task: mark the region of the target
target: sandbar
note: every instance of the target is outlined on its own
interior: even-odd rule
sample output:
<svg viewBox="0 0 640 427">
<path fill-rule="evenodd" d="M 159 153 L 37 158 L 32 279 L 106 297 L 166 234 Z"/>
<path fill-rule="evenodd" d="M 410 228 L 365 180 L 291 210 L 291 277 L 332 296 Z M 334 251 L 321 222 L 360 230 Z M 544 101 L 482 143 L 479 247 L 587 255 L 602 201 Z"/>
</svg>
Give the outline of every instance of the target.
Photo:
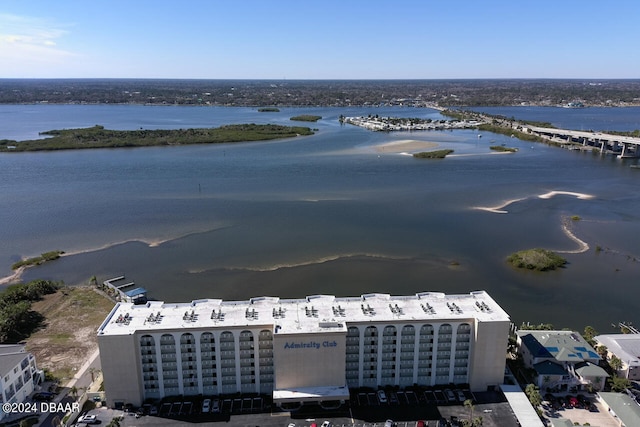
<svg viewBox="0 0 640 427">
<path fill-rule="evenodd" d="M 415 140 L 400 140 L 382 144 L 375 146 L 375 150 L 380 153 L 380 152 L 391 153 L 416 152 L 421 150 L 434 148 L 440 145 L 434 142 Z"/>
<path fill-rule="evenodd" d="M 542 199 L 548 199 L 553 197 L 557 195 L 569 195 L 574 196 L 579 199 L 590 199 L 594 198 L 594 196 L 589 194 L 574 192 L 566 191 L 550 191 L 550 192 L 537 196 Z"/>
</svg>

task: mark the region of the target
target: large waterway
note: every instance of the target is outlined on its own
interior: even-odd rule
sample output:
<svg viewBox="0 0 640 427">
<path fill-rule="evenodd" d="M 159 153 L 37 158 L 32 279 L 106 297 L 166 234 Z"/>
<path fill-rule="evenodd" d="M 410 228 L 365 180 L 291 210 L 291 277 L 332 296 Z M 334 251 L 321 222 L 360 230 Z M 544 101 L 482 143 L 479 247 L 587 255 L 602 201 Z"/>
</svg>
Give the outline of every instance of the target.
<svg viewBox="0 0 640 427">
<path fill-rule="evenodd" d="M 292 124 L 289 118 L 300 113 L 321 115 L 315 136 L 267 142 L 212 145 L 0 154 L 0 276 L 10 276 L 10 265 L 21 258 L 60 248 L 69 254 L 58 260 L 26 271 L 21 279 L 51 278 L 71 284 L 86 283 L 93 274 L 100 280 L 124 274 L 149 290 L 151 298 L 169 301 L 187 301 L 200 298 L 244 299 L 269 294 L 289 298 L 315 294 L 354 295 L 375 292 L 407 294 L 423 291 L 459 293 L 486 289 L 516 321 L 550 322 L 559 327 L 581 328 L 588 324 L 608 333 L 612 322 L 638 320 L 640 261 L 640 170 L 628 167 L 639 160 L 626 160 L 534 144 L 498 135 L 468 130 L 439 132 L 377 133 L 337 122 L 339 116 L 371 114 L 439 119 L 441 115 L 435 110 L 404 108 L 282 108 L 280 112 L 264 113 L 248 108 L 50 105 L 0 105 L 0 138 L 21 140 L 38 137 L 38 131 L 100 124 L 115 129 L 207 127 L 246 122 Z M 561 251 L 569 263 L 565 269 L 542 273 L 515 270 L 504 261 L 511 252 L 536 247 Z M 406 154 L 381 150 L 377 145 L 407 139 L 435 142 L 456 152 L 443 160 L 417 160 Z M 621 112 L 629 116 L 627 126 L 634 128 L 640 109 L 605 109 L 583 127 L 608 129 L 607 121 Z M 576 114 L 576 110 L 558 109 L 536 118 L 579 129 L 582 125 L 561 114 Z M 495 154 L 487 147 L 502 144 L 520 149 L 516 154 Z M 577 214 L 579 221 L 567 219 Z"/>
</svg>

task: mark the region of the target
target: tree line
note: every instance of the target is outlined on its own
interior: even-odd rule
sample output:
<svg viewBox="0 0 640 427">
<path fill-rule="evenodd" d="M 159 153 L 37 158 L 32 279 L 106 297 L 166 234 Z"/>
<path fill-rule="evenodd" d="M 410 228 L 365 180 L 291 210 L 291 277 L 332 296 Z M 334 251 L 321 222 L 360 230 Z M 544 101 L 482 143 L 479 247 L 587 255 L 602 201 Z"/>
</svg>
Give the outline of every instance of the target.
<svg viewBox="0 0 640 427">
<path fill-rule="evenodd" d="M 31 309 L 32 303 L 39 300 L 45 295 L 54 293 L 65 284 L 59 282 L 47 280 L 35 280 L 28 283 L 12 285 L 6 288 L 0 295 L 0 343 L 5 344 L 16 343 L 26 338 L 32 333 L 42 326 L 44 318 L 41 314 Z"/>
</svg>

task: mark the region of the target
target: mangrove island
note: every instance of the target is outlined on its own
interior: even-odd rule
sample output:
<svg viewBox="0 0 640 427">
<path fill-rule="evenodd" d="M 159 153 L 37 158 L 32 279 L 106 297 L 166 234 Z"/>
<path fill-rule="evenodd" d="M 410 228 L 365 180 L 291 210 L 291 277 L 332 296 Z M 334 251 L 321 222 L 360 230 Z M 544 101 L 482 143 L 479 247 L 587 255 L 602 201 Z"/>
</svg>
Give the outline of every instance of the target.
<svg viewBox="0 0 640 427">
<path fill-rule="evenodd" d="M 270 124 L 239 124 L 222 126 L 217 128 L 199 128 L 164 130 L 151 130 L 145 129 L 125 131 L 115 130 L 109 130 L 99 125 L 89 128 L 54 130 L 40 133 L 52 137 L 48 138 L 18 142 L 9 140 L 0 140 L 0 152 L 13 152 L 95 148 L 110 148 L 202 144 L 241 142 L 260 141 L 294 137 L 301 135 L 314 135 L 313 131 L 309 127 L 286 126 Z"/>
</svg>

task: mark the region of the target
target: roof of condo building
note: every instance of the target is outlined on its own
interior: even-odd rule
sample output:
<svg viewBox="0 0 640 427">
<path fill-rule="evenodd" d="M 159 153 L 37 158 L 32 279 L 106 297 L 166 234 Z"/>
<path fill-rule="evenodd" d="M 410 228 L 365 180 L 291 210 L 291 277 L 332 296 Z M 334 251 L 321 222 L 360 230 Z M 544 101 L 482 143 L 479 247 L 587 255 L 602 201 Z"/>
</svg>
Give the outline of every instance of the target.
<svg viewBox="0 0 640 427">
<path fill-rule="evenodd" d="M 265 296 L 242 301 L 226 301 L 219 299 L 207 299 L 195 300 L 190 303 L 167 303 L 159 301 L 150 301 L 143 305 L 135 305 L 131 303 L 118 303 L 98 329 L 98 335 L 126 335 L 141 331 L 159 331 L 176 329 L 231 328 L 264 326 L 278 334 L 291 334 L 338 331 L 346 331 L 347 324 L 386 323 L 437 321 L 461 321 L 472 319 L 481 322 L 509 321 L 509 315 L 484 291 L 475 291 L 468 294 L 447 295 L 436 292 L 424 292 L 408 296 L 394 296 L 378 293 L 367 294 L 356 297 L 338 297 L 331 295 L 315 295 L 297 299 L 287 299 Z"/>
</svg>

